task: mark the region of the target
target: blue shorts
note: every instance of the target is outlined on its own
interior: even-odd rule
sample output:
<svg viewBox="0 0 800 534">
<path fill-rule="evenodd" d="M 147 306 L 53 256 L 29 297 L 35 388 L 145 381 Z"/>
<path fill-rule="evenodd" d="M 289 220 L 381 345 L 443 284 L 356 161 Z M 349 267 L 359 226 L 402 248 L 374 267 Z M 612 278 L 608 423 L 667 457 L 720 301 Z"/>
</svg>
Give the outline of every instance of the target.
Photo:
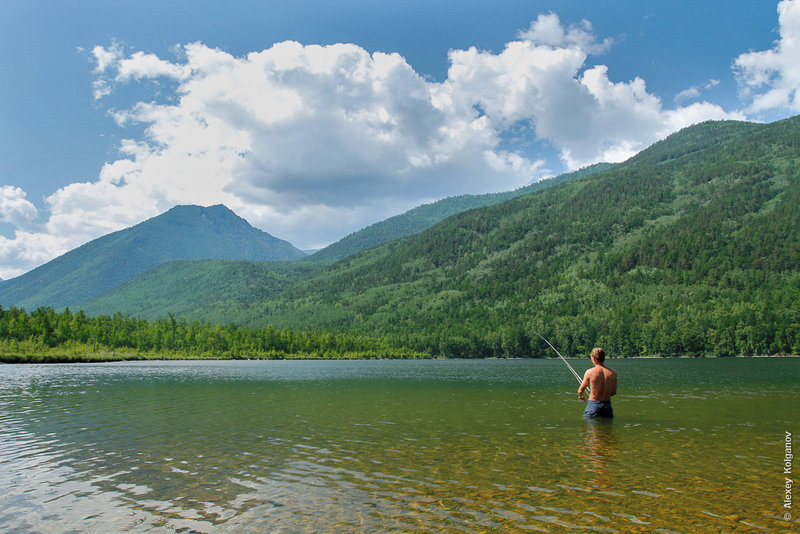
<svg viewBox="0 0 800 534">
<path fill-rule="evenodd" d="M 609 401 L 588 400 L 583 416 L 588 418 L 601 417 L 613 417 L 613 412 L 610 399 Z"/>
</svg>

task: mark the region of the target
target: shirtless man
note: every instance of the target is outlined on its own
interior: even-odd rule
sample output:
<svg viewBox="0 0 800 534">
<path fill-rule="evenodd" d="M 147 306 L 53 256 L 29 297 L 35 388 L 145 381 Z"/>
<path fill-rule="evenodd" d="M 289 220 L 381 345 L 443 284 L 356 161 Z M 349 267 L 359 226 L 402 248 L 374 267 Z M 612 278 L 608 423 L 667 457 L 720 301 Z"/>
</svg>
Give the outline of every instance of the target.
<svg viewBox="0 0 800 534">
<path fill-rule="evenodd" d="M 590 358 L 595 366 L 585 372 L 584 378 L 578 390 L 578 397 L 585 402 L 584 392 L 586 388 L 590 387 L 590 396 L 583 416 L 589 418 L 598 417 L 613 417 L 613 412 L 611 404 L 611 397 L 617 393 L 617 372 L 604 365 L 605 353 L 602 348 L 595 348 L 591 351 Z"/>
</svg>

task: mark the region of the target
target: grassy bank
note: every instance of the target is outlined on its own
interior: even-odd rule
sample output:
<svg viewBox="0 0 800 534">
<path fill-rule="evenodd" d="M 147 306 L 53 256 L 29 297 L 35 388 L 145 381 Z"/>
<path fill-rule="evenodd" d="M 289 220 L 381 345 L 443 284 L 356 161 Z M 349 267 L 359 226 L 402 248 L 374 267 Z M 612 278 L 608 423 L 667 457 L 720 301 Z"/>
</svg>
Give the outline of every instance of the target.
<svg viewBox="0 0 800 534">
<path fill-rule="evenodd" d="M 250 351 L 215 353 L 205 352 L 192 353 L 171 351 L 148 352 L 114 349 L 67 341 L 63 346 L 49 347 L 40 342 L 0 340 L 0 363 L 67 363 L 106 362 L 144 360 L 225 360 L 248 359 L 278 360 L 293 359 L 340 359 L 405 359 L 426 358 L 430 355 L 404 350 L 327 352 L 311 351 L 288 352 L 272 350 L 264 351 Z"/>
</svg>

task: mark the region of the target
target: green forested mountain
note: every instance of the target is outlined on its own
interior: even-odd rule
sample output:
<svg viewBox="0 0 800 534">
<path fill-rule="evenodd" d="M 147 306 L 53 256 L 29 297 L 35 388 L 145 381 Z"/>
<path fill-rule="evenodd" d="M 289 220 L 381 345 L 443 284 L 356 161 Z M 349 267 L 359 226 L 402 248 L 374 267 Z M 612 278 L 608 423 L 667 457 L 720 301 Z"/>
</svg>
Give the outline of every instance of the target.
<svg viewBox="0 0 800 534">
<path fill-rule="evenodd" d="M 205 208 L 194 206 L 178 206 L 161 215 L 127 229 L 113 233 L 92 241 L 0 286 L 0 304 L 32 308 L 43 306 L 59 307 L 70 306 L 76 307 L 163 263 L 176 260 L 210 259 L 214 258 L 255 260 L 255 261 L 300 259 L 306 255 L 290 244 L 253 227 L 222 205 Z"/>
<path fill-rule="evenodd" d="M 399 344 L 445 356 L 542 355 L 545 349 L 532 333 L 540 332 L 568 354 L 584 353 L 595 344 L 605 345 L 615 354 L 630 356 L 646 354 L 767 354 L 800 352 L 800 117 L 767 125 L 733 122 L 709 122 L 680 131 L 613 169 L 488 207 L 457 214 L 417 235 L 383 245 L 345 259 L 267 300 L 234 310 L 223 318 L 240 324 L 354 332 L 391 337 Z"/>
<path fill-rule="evenodd" d="M 566 173 L 510 192 L 484 195 L 463 195 L 420 206 L 402 214 L 364 228 L 305 258 L 301 262 L 252 264 L 245 262 L 194 261 L 160 266 L 104 294 L 85 302 L 80 306 L 91 315 L 119 312 L 150 319 L 166 317 L 169 313 L 204 321 L 227 321 L 250 303 L 263 301 L 327 265 L 361 251 L 386 242 L 418 233 L 454 214 L 478 207 L 496 204 L 500 202 L 611 168 L 613 164 L 599 163 L 571 173 Z"/>
<path fill-rule="evenodd" d="M 406 212 L 371 225 L 349 235 L 304 259 L 308 261 L 323 263 L 331 263 L 386 242 L 416 234 L 455 214 L 475 208 L 494 205 L 510 199 L 566 182 L 576 178 L 610 169 L 614 164 L 599 163 L 576 171 L 559 175 L 509 192 L 479 195 L 462 195 L 443 199 L 432 203 L 421 205 Z"/>
</svg>

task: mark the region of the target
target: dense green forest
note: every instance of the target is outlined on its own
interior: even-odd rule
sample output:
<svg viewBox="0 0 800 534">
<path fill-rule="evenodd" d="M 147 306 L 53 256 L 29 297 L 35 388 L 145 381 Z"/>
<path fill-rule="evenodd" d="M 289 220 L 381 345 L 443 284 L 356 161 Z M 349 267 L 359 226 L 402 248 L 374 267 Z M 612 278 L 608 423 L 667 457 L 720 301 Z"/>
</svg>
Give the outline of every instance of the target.
<svg viewBox="0 0 800 534">
<path fill-rule="evenodd" d="M 265 325 L 389 336 L 416 350 L 456 357 L 491 356 L 542 356 L 546 349 L 533 333 L 542 333 L 566 354 L 584 354 L 597 343 L 622 356 L 800 354 L 800 118 L 765 125 L 730 122 L 705 123 L 680 132 L 611 170 L 499 204 L 458 214 L 419 234 L 351 256 L 265 301 L 228 311 L 227 319 L 250 326 Z"/>
<path fill-rule="evenodd" d="M 149 321 L 121 315 L 89 317 L 81 311 L 73 313 L 68 309 L 59 313 L 50 308 L 40 308 L 30 313 L 14 307 L 5 309 L 0 306 L 0 362 L 34 362 L 105 361 L 156 358 L 194 358 L 273 359 L 298 358 L 406 358 L 431 356 L 394 346 L 385 340 L 356 335 L 303 332 L 288 330 L 242 328 L 232 324 L 225 326 L 185 320 L 172 315 L 164 319 Z"/>
</svg>

